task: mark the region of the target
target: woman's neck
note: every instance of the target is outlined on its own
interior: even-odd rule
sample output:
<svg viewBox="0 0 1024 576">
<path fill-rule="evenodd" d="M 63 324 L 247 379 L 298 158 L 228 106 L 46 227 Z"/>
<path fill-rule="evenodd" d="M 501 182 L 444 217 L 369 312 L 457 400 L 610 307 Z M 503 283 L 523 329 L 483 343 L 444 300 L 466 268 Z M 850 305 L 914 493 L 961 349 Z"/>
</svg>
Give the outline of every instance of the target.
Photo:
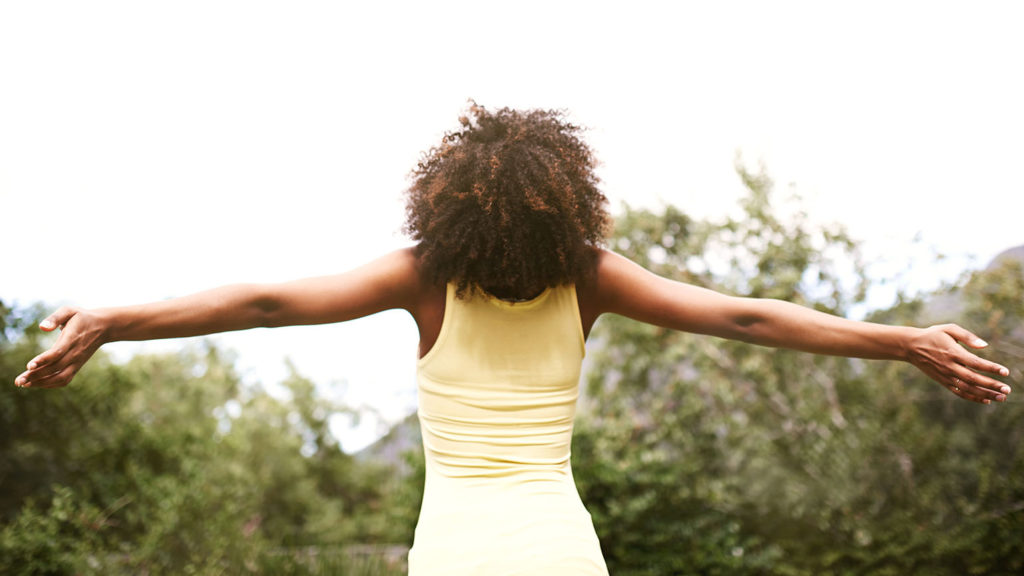
<svg viewBox="0 0 1024 576">
<path fill-rule="evenodd" d="M 504 301 L 513 302 L 519 302 L 528 301 L 536 298 L 544 291 L 545 287 L 531 287 L 528 289 L 518 289 L 510 287 L 483 287 L 484 291 L 494 297 Z"/>
</svg>

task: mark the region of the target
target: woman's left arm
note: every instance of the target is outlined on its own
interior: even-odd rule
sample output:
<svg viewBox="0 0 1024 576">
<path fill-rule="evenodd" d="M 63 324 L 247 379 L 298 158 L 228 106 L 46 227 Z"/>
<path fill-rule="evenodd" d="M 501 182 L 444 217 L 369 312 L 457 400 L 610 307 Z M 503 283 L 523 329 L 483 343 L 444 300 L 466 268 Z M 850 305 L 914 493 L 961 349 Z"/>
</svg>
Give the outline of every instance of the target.
<svg viewBox="0 0 1024 576">
<path fill-rule="evenodd" d="M 593 317 L 603 312 L 617 313 L 637 320 L 677 330 L 710 335 L 768 346 L 839 356 L 907 361 L 960 397 L 977 402 L 1004 401 L 1011 388 L 984 373 L 1008 376 L 1007 368 L 973 354 L 959 343 L 975 348 L 985 348 L 985 342 L 964 328 L 951 324 L 922 328 L 892 326 L 851 320 L 823 313 L 791 303 L 777 300 L 734 297 L 657 276 L 629 260 L 611 252 L 603 251 L 598 260 L 598 274 L 593 291 Z"/>
</svg>

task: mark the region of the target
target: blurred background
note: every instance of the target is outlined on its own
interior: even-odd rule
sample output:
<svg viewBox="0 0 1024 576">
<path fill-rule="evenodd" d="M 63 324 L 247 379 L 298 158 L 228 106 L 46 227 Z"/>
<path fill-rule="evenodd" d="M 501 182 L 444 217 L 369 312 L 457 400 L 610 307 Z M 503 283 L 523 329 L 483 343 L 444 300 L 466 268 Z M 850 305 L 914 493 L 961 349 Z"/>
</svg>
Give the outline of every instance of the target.
<svg viewBox="0 0 1024 576">
<path fill-rule="evenodd" d="M 587 131 L 618 225 L 609 246 L 668 276 L 738 294 L 783 298 L 839 314 L 901 324 L 959 321 L 992 343 L 985 355 L 1011 367 L 1010 386 L 1022 377 L 1024 294 L 1019 160 L 1024 154 L 1024 86 L 1018 77 L 1021 10 L 1011 3 L 904 3 L 718 2 L 712 6 L 647 2 L 379 3 L 180 2 L 166 5 L 100 1 L 0 6 L 0 204 L 7 247 L 0 271 L 0 381 L 11 383 L 27 360 L 51 342 L 33 324 L 57 305 L 103 306 L 158 300 L 226 283 L 282 280 L 342 271 L 409 243 L 401 234 L 405 179 L 422 152 L 439 142 L 471 98 L 488 107 L 561 108 Z M 108 346 L 70 388 L 56 392 L 0 387 L 0 569 L 6 573 L 400 573 L 415 522 L 423 471 L 415 415 L 415 326 L 403 313 L 387 313 L 343 325 L 250 331 L 202 339 Z M 985 407 L 959 401 L 904 365 L 815 357 L 654 330 L 616 318 L 603 318 L 590 338 L 574 451 L 577 484 L 597 526 L 612 574 L 1017 574 L 1024 566 L 1024 484 L 1020 401 Z"/>
</svg>

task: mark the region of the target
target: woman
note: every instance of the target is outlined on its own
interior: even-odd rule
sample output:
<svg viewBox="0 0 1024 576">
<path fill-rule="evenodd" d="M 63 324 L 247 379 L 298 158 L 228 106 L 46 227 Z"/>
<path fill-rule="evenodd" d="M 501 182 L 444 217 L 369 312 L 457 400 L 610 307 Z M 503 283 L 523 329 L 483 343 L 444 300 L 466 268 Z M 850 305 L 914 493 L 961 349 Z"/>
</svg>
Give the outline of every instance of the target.
<svg viewBox="0 0 1024 576">
<path fill-rule="evenodd" d="M 138 306 L 89 310 L 63 307 L 42 322 L 41 329 L 63 331 L 53 347 L 32 360 L 15 382 L 21 387 L 63 387 L 102 344 L 113 341 L 181 337 L 260 327 L 341 322 L 389 309 L 407 309 L 420 330 L 418 373 L 419 411 L 426 457 L 426 487 L 410 560 L 410 574 L 607 574 L 597 537 L 572 481 L 569 449 L 584 342 L 597 317 L 607 312 L 674 329 L 823 354 L 908 361 L 960 398 L 982 403 L 1005 400 L 1010 388 L 983 373 L 1008 375 L 1008 369 L 970 353 L 957 343 L 981 349 L 985 343 L 963 328 L 951 324 L 924 329 L 886 326 L 842 319 L 785 302 L 732 297 L 658 277 L 600 246 L 609 228 L 605 196 L 598 190 L 592 153 L 560 114 L 547 111 L 488 111 L 473 104 L 469 116 L 418 164 L 408 195 L 406 231 L 419 243 L 343 274 L 272 285 L 232 285 L 177 299 Z"/>
</svg>

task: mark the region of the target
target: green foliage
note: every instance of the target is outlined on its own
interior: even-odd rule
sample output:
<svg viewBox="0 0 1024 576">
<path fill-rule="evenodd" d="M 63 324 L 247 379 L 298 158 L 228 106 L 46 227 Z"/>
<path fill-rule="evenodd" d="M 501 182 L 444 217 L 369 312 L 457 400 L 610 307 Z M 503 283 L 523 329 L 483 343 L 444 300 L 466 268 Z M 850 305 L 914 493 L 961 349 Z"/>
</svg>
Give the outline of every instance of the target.
<svg viewBox="0 0 1024 576">
<path fill-rule="evenodd" d="M 576 432 L 573 463 L 579 489 L 593 516 L 612 574 L 1015 574 L 1024 564 L 1022 452 L 1019 403 L 985 407 L 957 400 L 906 365 L 815 356 L 672 332 L 614 317 L 602 319 L 592 334 L 587 403 Z M 748 188 L 741 218 L 716 222 L 695 221 L 671 206 L 661 213 L 627 208 L 618 223 L 612 246 L 661 275 L 739 295 L 785 299 L 838 315 L 863 300 L 868 283 L 854 242 L 840 228 L 812 227 L 798 210 L 784 217 L 767 177 L 738 168 L 739 175 Z M 993 356 L 1010 363 L 1021 352 L 1024 279 L 1019 269 L 980 272 L 955 293 L 967 304 L 961 319 L 991 342 Z M 929 313 L 923 300 L 909 300 L 877 316 L 882 322 L 917 323 Z"/>
<path fill-rule="evenodd" d="M 108 526 L 108 514 L 76 501 L 71 491 L 64 486 L 56 490 L 51 503 L 45 511 L 40 510 L 30 501 L 12 523 L 5 525 L 0 532 L 0 573 L 39 574 L 64 574 L 76 572 L 76 567 L 90 566 L 90 556 L 98 547 L 97 532 Z"/>
<path fill-rule="evenodd" d="M 188 348 L 179 354 L 139 356 L 120 366 L 99 355 L 78 376 L 73 385 L 61 390 L 22 390 L 10 384 L 28 360 L 43 348 L 37 330 L 26 330 L 40 319 L 39 310 L 21 311 L 5 309 L 0 355 L 0 405 L 0 574 L 129 574 L 322 573 L 385 574 L 399 571 L 402 558 L 385 560 L 348 553 L 349 547 L 391 542 L 408 534 L 390 524 L 388 514 L 412 515 L 403 506 L 409 501 L 390 497 L 393 471 L 382 465 L 358 462 L 340 450 L 327 425 L 331 415 L 348 410 L 319 396 L 313 383 L 294 371 L 281 385 L 287 398 L 241 383 L 229 358 L 213 347 Z"/>
</svg>

